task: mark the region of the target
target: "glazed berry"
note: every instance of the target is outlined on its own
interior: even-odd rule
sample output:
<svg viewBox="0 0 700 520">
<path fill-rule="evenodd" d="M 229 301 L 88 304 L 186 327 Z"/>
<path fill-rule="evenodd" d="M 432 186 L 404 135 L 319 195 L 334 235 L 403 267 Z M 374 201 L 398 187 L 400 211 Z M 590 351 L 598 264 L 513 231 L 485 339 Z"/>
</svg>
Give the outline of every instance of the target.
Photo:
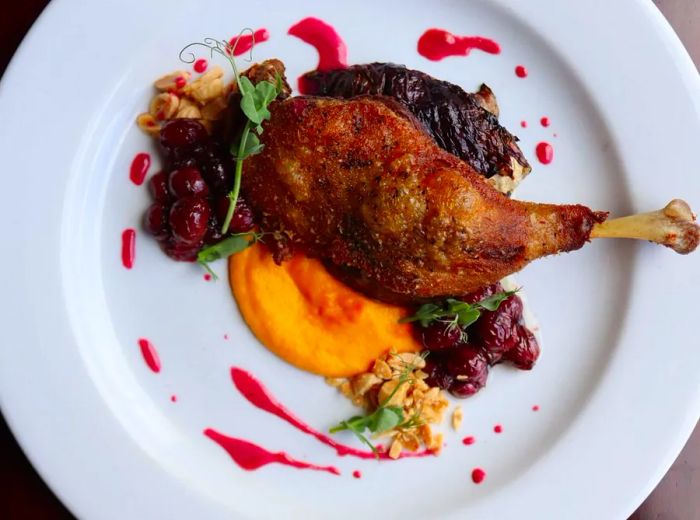
<svg viewBox="0 0 700 520">
<path fill-rule="evenodd" d="M 152 234 L 159 241 L 165 240 L 169 235 L 168 220 L 169 210 L 165 205 L 159 202 L 154 202 L 148 209 L 145 215 L 145 226 L 148 232 Z"/>
<path fill-rule="evenodd" d="M 209 220 L 206 233 L 204 239 L 204 243 L 207 245 L 211 245 L 220 241 L 223 237 L 221 230 L 221 223 L 215 214 L 212 214 Z"/>
<path fill-rule="evenodd" d="M 193 245 L 201 241 L 206 233 L 210 214 L 210 208 L 206 200 L 195 197 L 189 197 L 178 200 L 174 203 L 170 211 L 169 220 L 169 224 L 172 231 L 173 238 L 178 242 L 185 245 Z"/>
<path fill-rule="evenodd" d="M 149 191 L 154 201 L 165 203 L 169 201 L 170 197 L 168 192 L 167 183 L 168 178 L 166 173 L 162 171 L 153 175 L 149 181 Z"/>
<path fill-rule="evenodd" d="M 209 186 L 212 192 L 216 195 L 223 195 L 228 193 L 232 189 L 233 181 L 233 176 L 229 173 L 233 170 L 226 167 L 225 161 L 221 159 L 222 152 L 213 145 L 202 149 L 198 156 L 198 161 L 200 165 L 203 178 Z"/>
<path fill-rule="evenodd" d="M 169 257 L 177 261 L 185 261 L 192 262 L 196 260 L 197 254 L 203 245 L 201 241 L 191 245 L 184 244 L 176 240 L 171 236 L 164 245 L 164 251 Z"/>
<path fill-rule="evenodd" d="M 204 126 L 198 121 L 194 119 L 189 119 L 181 118 L 168 121 L 165 123 L 160 132 L 160 144 L 166 151 L 177 150 L 190 150 L 197 146 L 202 144 L 208 140 L 208 134 Z"/>
<path fill-rule="evenodd" d="M 472 395 L 477 392 L 485 385 L 488 374 L 488 363 L 486 357 L 479 348 L 473 345 L 464 345 L 451 350 L 446 355 L 445 367 L 447 372 L 454 378 L 449 390 L 455 397 L 466 397 Z"/>
<path fill-rule="evenodd" d="M 252 210 L 248 205 L 243 198 L 239 197 L 236 203 L 236 207 L 229 226 L 229 233 L 242 233 L 252 230 L 255 224 Z M 217 202 L 216 213 L 219 220 L 223 223 L 226 217 L 231 200 L 227 197 L 220 197 Z"/>
<path fill-rule="evenodd" d="M 515 333 L 515 328 L 522 316 L 522 302 L 518 296 L 512 295 L 502 302 L 497 311 L 484 311 L 481 316 L 472 328 L 475 340 L 486 350 L 491 354 L 499 355 L 505 352 L 514 346 L 517 340 Z"/>
<path fill-rule="evenodd" d="M 504 358 L 510 361 L 519 368 L 523 370 L 528 370 L 532 369 L 540 354 L 540 347 L 533 333 L 528 328 L 521 324 L 517 326 L 517 332 L 518 340 L 514 347 L 504 354 Z"/>
<path fill-rule="evenodd" d="M 446 370 L 444 358 L 440 354 L 432 353 L 426 358 L 426 365 L 422 370 L 429 375 L 428 376 L 425 381 L 430 387 L 438 387 L 445 390 L 449 389 L 453 382 L 454 379 Z"/>
<path fill-rule="evenodd" d="M 450 323 L 446 323 L 438 321 L 434 321 L 426 327 L 420 327 L 422 342 L 425 348 L 431 351 L 438 351 L 448 349 L 454 347 L 460 343 L 463 335 L 461 328 Z"/>
<path fill-rule="evenodd" d="M 199 171 L 195 167 L 188 166 L 172 171 L 169 176 L 168 188 L 170 193 L 177 198 L 182 198 L 190 196 L 205 197 L 209 194 L 209 190 Z"/>
<path fill-rule="evenodd" d="M 468 294 L 459 299 L 465 302 L 472 304 L 478 302 L 491 296 L 496 293 L 504 291 L 500 283 L 497 283 L 492 285 L 484 287 L 474 292 Z"/>
</svg>

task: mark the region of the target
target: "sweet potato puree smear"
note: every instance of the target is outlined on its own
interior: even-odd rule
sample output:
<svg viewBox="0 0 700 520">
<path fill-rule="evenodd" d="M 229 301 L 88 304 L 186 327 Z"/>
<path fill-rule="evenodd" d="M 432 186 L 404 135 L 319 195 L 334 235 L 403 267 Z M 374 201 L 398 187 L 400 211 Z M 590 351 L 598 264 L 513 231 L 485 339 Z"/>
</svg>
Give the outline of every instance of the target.
<svg viewBox="0 0 700 520">
<path fill-rule="evenodd" d="M 407 313 L 405 309 L 372 300 L 351 289 L 331 276 L 319 261 L 298 255 L 278 267 L 264 246 L 256 245 L 230 258 L 229 269 L 231 287 L 243 317 L 257 338 L 271 351 L 286 361 L 302 369 L 326 376 L 338 377 L 351 375 L 368 370 L 373 361 L 392 348 L 399 352 L 416 351 L 420 350 L 409 325 L 396 322 Z"/>
</svg>

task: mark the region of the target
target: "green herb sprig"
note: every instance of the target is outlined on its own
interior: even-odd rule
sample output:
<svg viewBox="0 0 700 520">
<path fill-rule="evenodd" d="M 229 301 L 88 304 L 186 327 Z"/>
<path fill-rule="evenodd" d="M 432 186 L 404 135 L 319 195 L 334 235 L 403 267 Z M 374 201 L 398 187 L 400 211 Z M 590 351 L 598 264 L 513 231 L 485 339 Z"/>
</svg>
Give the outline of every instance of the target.
<svg viewBox="0 0 700 520">
<path fill-rule="evenodd" d="M 214 279 L 218 279 L 217 275 L 211 268 L 209 264 L 219 259 L 224 258 L 240 252 L 257 242 L 262 240 L 264 233 L 254 232 L 242 233 L 232 235 L 217 243 L 201 249 L 197 255 L 197 262 L 201 265 L 211 274 Z"/>
</svg>

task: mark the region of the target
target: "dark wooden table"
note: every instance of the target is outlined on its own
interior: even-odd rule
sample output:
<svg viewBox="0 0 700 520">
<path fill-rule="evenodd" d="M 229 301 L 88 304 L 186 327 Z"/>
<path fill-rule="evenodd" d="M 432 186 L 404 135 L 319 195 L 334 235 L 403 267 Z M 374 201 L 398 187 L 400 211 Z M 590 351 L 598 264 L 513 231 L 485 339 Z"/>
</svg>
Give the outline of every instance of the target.
<svg viewBox="0 0 700 520">
<path fill-rule="evenodd" d="M 4 421 L 0 416 L 0 518 L 14 519 L 69 519 L 73 518 L 47 487 L 28 462 L 10 433 Z M 698 426 L 681 454 L 660 484 L 629 520 L 700 520 L 700 428 Z M 6 65 L 26 32 L 48 2 L 47 0 L 21 0 L 3 3 L 0 19 L 0 73 L 4 72 Z M 700 63 L 700 0 L 653 0 L 667 17 L 685 44 L 696 63 Z"/>
</svg>

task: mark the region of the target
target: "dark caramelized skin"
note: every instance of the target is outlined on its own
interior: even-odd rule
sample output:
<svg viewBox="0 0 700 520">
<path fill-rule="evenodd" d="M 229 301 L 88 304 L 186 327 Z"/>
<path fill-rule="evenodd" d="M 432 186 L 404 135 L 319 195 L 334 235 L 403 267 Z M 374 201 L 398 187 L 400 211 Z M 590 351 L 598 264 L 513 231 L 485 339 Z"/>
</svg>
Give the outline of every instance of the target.
<svg viewBox="0 0 700 520">
<path fill-rule="evenodd" d="M 276 251 L 301 250 L 378 285 L 387 300 L 421 300 L 438 297 L 462 295 L 495 282 L 525 266 L 530 261 L 543 256 L 579 248 L 588 240 L 592 226 L 607 216 L 579 205 L 536 204 L 512 200 L 495 190 L 467 164 L 439 147 L 398 104 L 385 98 L 363 97 L 348 100 L 296 97 L 272 104 L 272 121 L 266 124 L 262 139 L 266 149 L 244 162 L 243 191 L 266 231 L 277 231 L 278 238 L 289 243 Z"/>
</svg>

